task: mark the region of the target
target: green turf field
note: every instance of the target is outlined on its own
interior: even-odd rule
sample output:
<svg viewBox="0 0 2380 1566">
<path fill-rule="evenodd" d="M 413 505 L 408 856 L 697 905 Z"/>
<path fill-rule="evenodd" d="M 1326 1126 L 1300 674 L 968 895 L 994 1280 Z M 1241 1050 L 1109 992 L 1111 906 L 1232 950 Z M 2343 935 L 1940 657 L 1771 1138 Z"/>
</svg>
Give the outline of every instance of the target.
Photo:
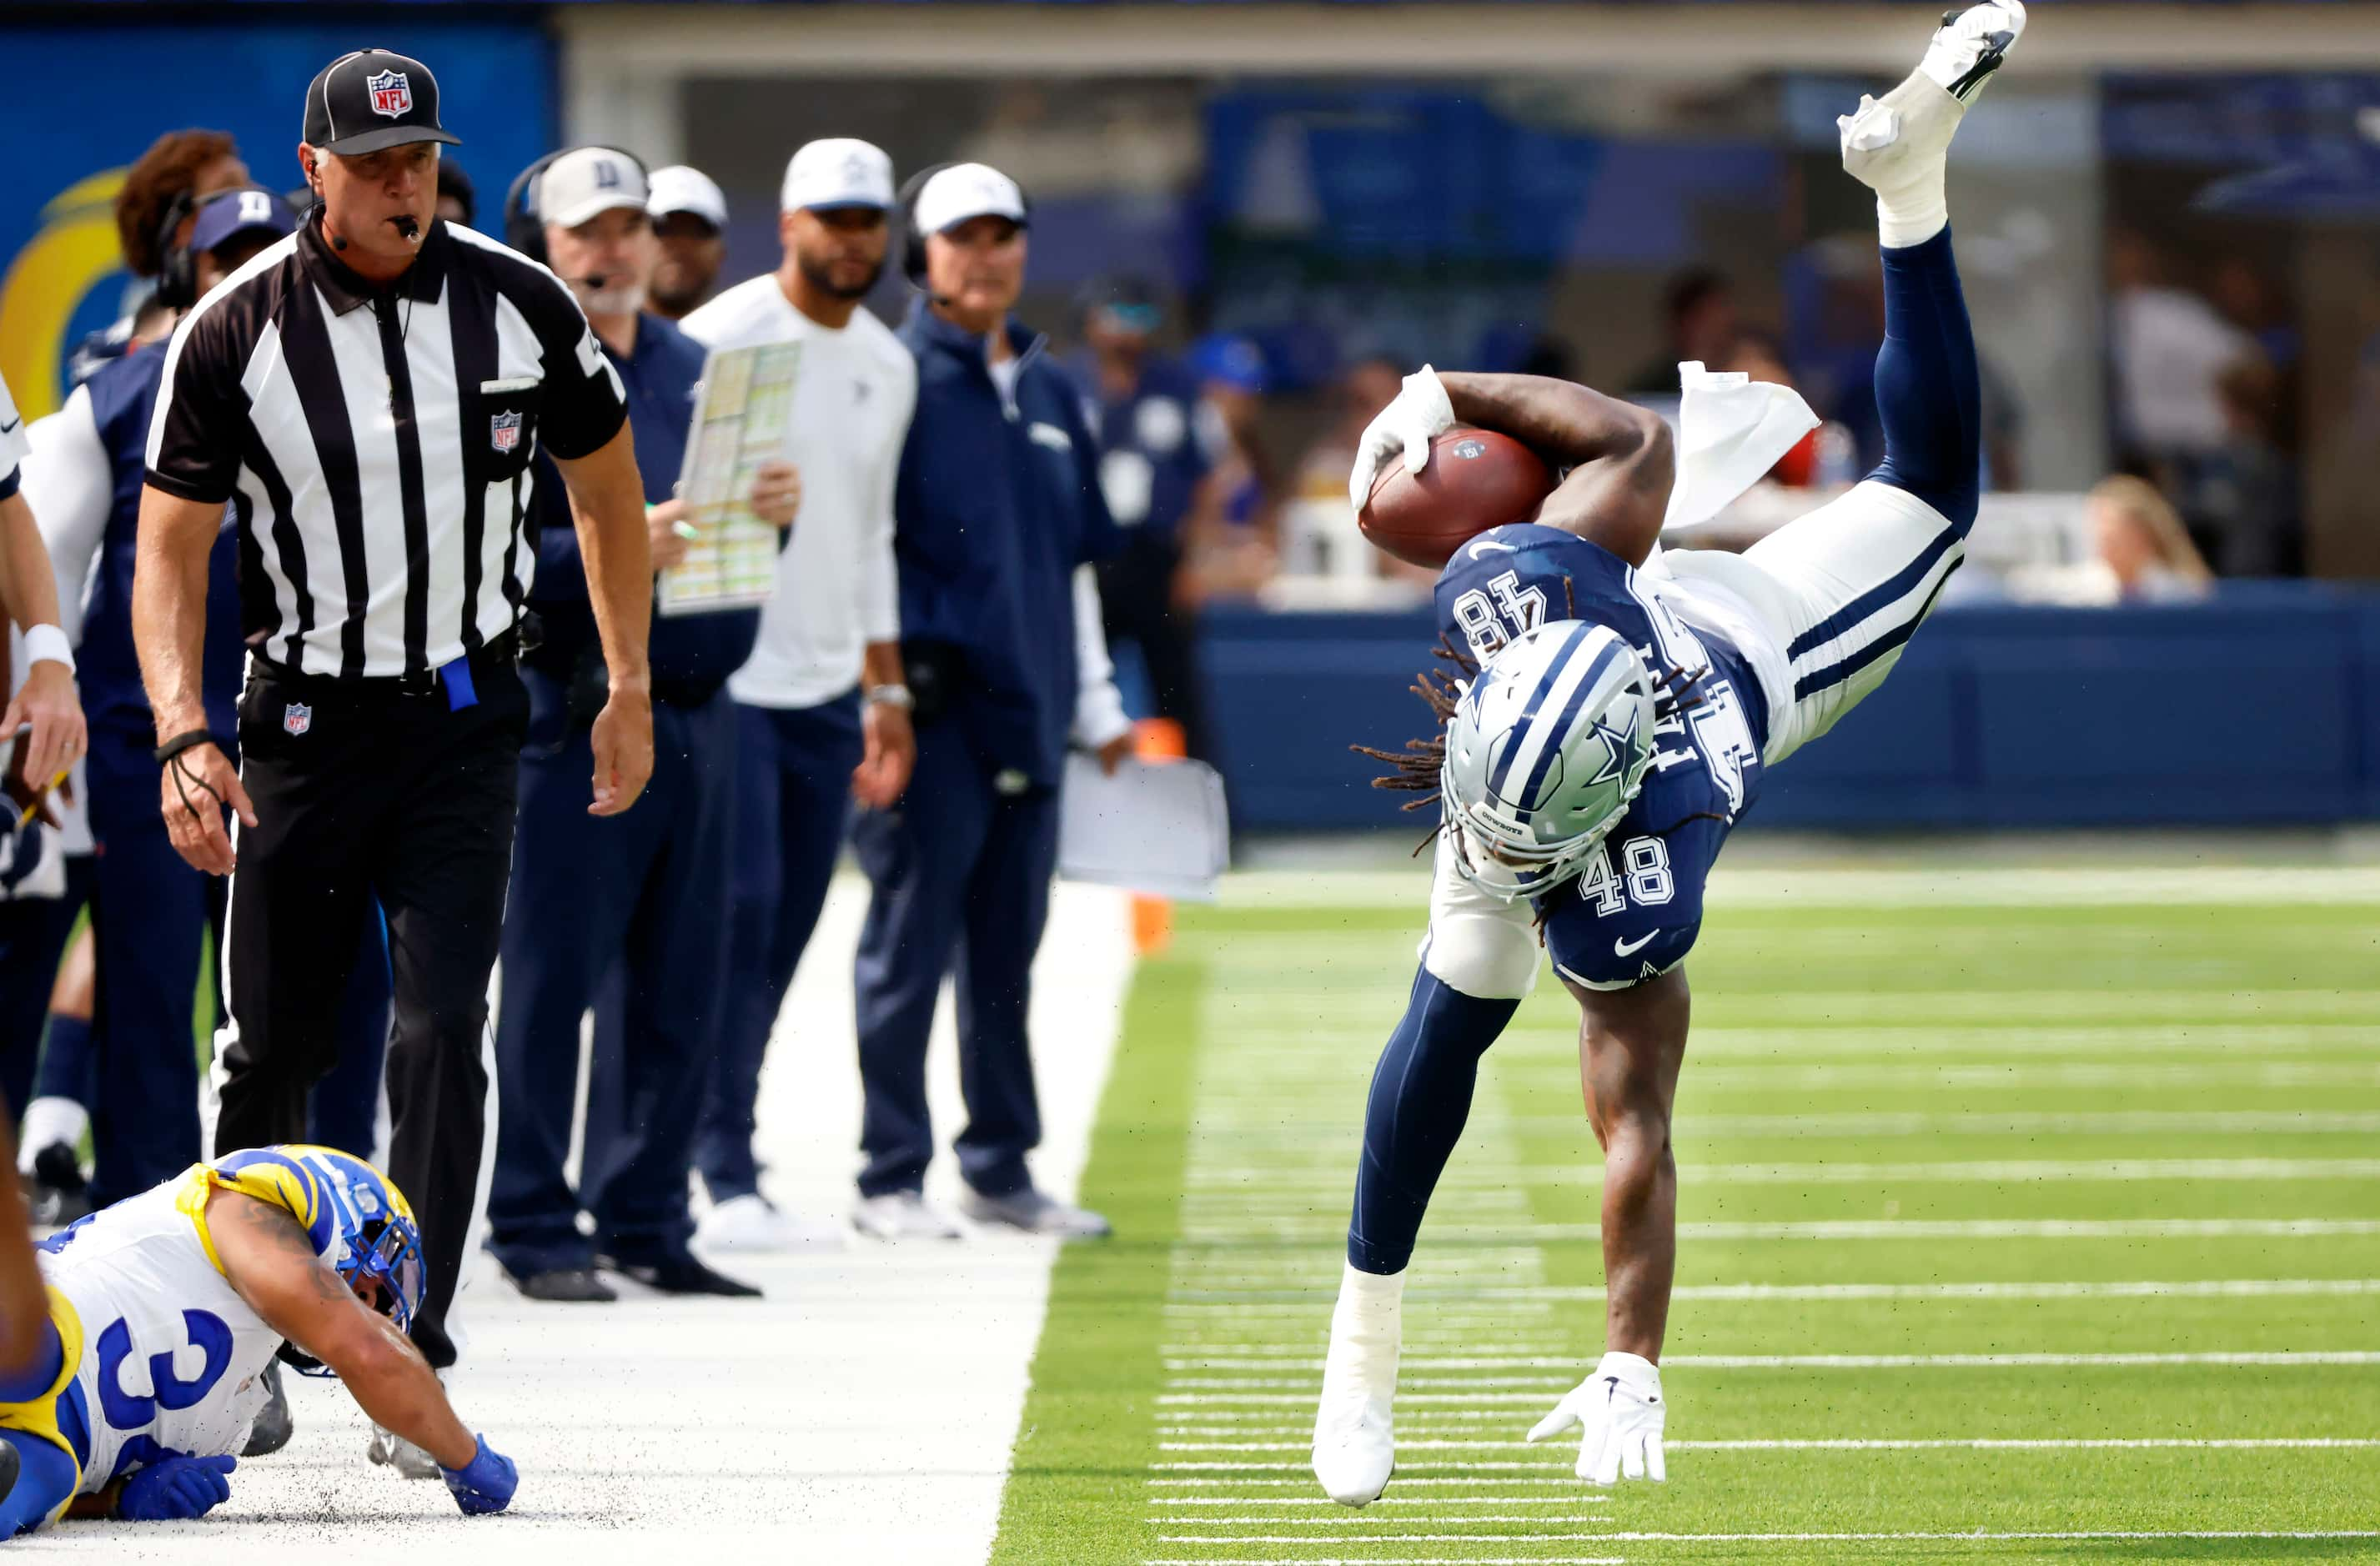
<svg viewBox="0 0 2380 1566">
<path fill-rule="evenodd" d="M 1120 1238 L 1066 1251 L 1058 1267 L 993 1560 L 999 1563 L 2073 1561 L 2380 1560 L 2380 907 L 2178 883 L 2118 905 L 2020 897 L 1878 899 L 1876 877 L 1810 874 L 1789 904 L 1732 905 L 1720 888 L 1691 969 L 1697 1016 L 1680 1100 L 1682 1266 L 1666 1354 L 1670 1482 L 1597 1490 L 1570 1476 L 1575 1444 L 1521 1439 L 1601 1352 L 1597 1151 L 1579 1111 L 1572 1003 L 1548 981 L 1488 1058 L 1469 1128 L 1425 1228 L 1407 1297 L 1397 1477 L 1380 1503 L 1349 1512 L 1322 1497 L 1305 1461 L 1369 1068 L 1404 998 L 1424 871 L 1380 898 L 1185 913 L 1174 949 L 1138 975 L 1082 1187 Z"/>
</svg>

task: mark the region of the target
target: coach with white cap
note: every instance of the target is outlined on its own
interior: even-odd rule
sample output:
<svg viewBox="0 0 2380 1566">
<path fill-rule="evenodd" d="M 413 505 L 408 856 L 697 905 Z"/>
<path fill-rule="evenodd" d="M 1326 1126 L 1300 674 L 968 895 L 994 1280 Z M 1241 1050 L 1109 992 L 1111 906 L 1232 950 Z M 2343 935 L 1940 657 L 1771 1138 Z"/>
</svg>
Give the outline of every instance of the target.
<svg viewBox="0 0 2380 1566">
<path fill-rule="evenodd" d="M 711 1271 L 691 1253 L 688 1187 L 695 1124 L 718 1044 L 725 942 L 716 901 L 730 874 L 735 713 L 723 687 L 752 649 L 759 613 L 741 607 L 654 617 L 650 639 L 655 764 L 643 807 L 616 820 L 590 817 L 578 795 L 604 658 L 574 535 L 551 500 L 539 532 L 536 604 L 544 623 L 542 644 L 522 660 L 532 715 L 523 757 L 513 898 L 506 911 L 496 1054 L 504 1113 L 490 1204 L 491 1250 L 530 1298 L 605 1303 L 616 1296 L 594 1270 L 598 1263 L 666 1293 L 735 1295 L 759 1292 Z M 658 259 L 641 164 L 621 150 L 591 145 L 565 152 L 527 173 L 508 202 L 507 235 L 571 285 L 625 392 L 642 476 L 653 563 L 665 568 L 685 555 L 690 525 L 674 490 L 685 462 L 705 351 L 674 325 L 642 310 Z M 796 472 L 779 462 L 760 467 L 750 500 L 753 513 L 782 527 L 792 522 L 800 492 Z M 576 1190 L 565 1174 L 579 1076 L 581 1022 L 591 1006 L 596 1017 L 584 1149 Z M 582 1206 L 594 1221 L 591 1238 L 577 1226 Z"/>
<path fill-rule="evenodd" d="M 1058 793 L 1069 742 L 1095 748 L 1111 768 L 1129 744 L 1129 726 L 1109 675 L 1088 563 L 1113 553 L 1121 540 L 1099 492 L 1098 448 L 1086 424 L 1080 391 L 1010 313 L 1024 286 L 1029 210 L 1015 182 L 977 163 L 927 171 L 907 187 L 905 271 L 920 294 L 900 333 L 917 362 L 917 405 L 901 462 L 894 504 L 902 649 L 916 702 L 917 761 L 900 809 L 862 814 L 854 837 L 874 889 L 856 969 L 856 1003 L 865 1103 L 859 1227 L 892 1239 L 953 1232 L 921 1196 L 933 1141 L 923 1076 L 927 1041 L 942 980 L 959 956 L 959 1062 L 969 1122 L 955 1144 L 970 1218 L 1065 1237 L 1105 1234 L 1105 1220 L 1041 1193 L 1025 1161 L 1041 1130 L 1026 1026 L 1030 968 L 1043 931 L 1057 850 Z"/>
<path fill-rule="evenodd" d="M 664 166 L 651 174 L 647 205 L 660 243 L 660 254 L 647 304 L 650 312 L 680 322 L 706 300 L 716 282 L 724 259 L 727 210 L 723 192 L 710 177 L 687 164 Z"/>
<path fill-rule="evenodd" d="M 803 1223 L 761 1196 L 753 1143 L 759 1069 L 789 984 L 820 912 L 855 796 L 864 809 L 890 809 L 900 797 L 915 756 L 898 636 L 892 501 L 916 395 L 916 367 L 906 348 L 860 303 L 880 276 L 887 256 L 894 187 L 888 155 L 867 141 L 831 138 L 804 144 L 790 160 L 782 187 L 780 269 L 734 286 L 686 319 L 685 330 L 714 350 L 796 342 L 803 350 L 786 440 L 805 483 L 803 504 L 750 659 L 729 684 L 739 710 L 737 818 L 725 1026 L 697 1152 L 712 1205 L 699 1236 L 709 1247 L 766 1249 L 839 1239 L 840 1231 Z"/>
</svg>

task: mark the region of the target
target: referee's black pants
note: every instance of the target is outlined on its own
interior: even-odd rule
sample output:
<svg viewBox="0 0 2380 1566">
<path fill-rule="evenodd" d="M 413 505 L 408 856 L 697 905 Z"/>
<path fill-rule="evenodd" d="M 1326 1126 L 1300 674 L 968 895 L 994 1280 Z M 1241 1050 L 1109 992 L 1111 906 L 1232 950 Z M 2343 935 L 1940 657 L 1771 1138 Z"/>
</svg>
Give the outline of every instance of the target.
<svg viewBox="0 0 2380 1566">
<path fill-rule="evenodd" d="M 386 917 L 395 1002 L 386 1080 L 393 1124 L 387 1172 L 413 1207 L 423 1234 L 428 1288 L 412 1336 L 431 1366 L 444 1368 L 456 1355 L 445 1324 L 482 1191 L 491 1113 L 487 993 L 501 934 L 512 846 L 519 750 L 527 731 L 528 700 L 509 655 L 471 661 L 477 704 L 455 711 L 442 689 L 409 695 L 390 684 L 287 676 L 257 665 L 240 704 L 241 774 L 259 822 L 237 832 L 225 961 L 230 1021 L 220 1054 L 216 1153 L 304 1138 L 308 1088 L 335 1060 L 336 1021 L 369 897 L 377 894 Z"/>
</svg>

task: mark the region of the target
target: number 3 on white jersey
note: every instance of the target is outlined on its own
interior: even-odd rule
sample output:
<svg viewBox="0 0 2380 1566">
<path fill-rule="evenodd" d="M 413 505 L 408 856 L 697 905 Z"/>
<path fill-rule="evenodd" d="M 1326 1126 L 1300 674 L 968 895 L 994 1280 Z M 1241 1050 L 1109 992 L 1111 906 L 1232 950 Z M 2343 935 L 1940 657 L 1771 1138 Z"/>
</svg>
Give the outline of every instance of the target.
<svg viewBox="0 0 2380 1566">
<path fill-rule="evenodd" d="M 1474 589 L 1458 596 L 1453 606 L 1453 613 L 1475 659 L 1484 664 L 1508 643 L 1544 623 L 1548 605 L 1543 590 L 1534 586 L 1522 590 L 1517 571 L 1507 571 L 1490 579 L 1486 590 Z"/>
</svg>

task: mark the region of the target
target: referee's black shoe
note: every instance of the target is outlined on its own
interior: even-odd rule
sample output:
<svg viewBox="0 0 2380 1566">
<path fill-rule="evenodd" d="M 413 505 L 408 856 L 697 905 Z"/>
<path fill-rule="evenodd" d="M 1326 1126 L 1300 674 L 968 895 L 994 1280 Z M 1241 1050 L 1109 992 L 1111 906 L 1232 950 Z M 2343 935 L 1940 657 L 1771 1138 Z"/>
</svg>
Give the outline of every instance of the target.
<svg viewBox="0 0 2380 1566">
<path fill-rule="evenodd" d="M 608 1256 L 599 1256 L 597 1265 L 660 1293 L 679 1295 L 704 1295 L 738 1298 L 762 1297 L 763 1290 L 727 1277 L 706 1265 L 688 1250 L 658 1254 L 648 1260 L 633 1261 Z"/>
</svg>

